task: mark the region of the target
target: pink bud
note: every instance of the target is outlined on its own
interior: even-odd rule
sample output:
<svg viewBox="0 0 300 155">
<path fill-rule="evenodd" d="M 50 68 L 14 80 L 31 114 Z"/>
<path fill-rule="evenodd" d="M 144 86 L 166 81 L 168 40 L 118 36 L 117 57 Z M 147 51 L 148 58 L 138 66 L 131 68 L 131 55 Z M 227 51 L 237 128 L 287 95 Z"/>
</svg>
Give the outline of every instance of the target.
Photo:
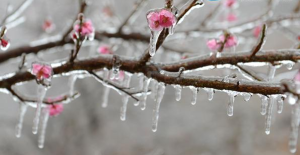
<svg viewBox="0 0 300 155">
<path fill-rule="evenodd" d="M 230 13 L 226 16 L 228 17 L 226 18 L 228 22 L 233 22 L 237 20 L 237 18 L 236 14 L 232 13 Z"/>
<path fill-rule="evenodd" d="M 259 37 L 260 34 L 262 29 L 261 30 L 261 26 L 256 26 L 253 31 L 253 34 L 256 38 Z"/>
<path fill-rule="evenodd" d="M 216 39 L 210 39 L 212 40 L 208 40 L 206 44 L 209 49 L 213 51 L 214 51 L 220 48 L 220 44 L 218 43 Z"/>
<path fill-rule="evenodd" d="M 230 48 L 236 46 L 237 44 L 237 38 L 234 36 L 230 35 L 227 39 L 227 40 L 224 47 L 226 48 Z M 225 41 L 225 36 L 223 35 L 219 37 L 220 41 L 223 42 Z"/>
<path fill-rule="evenodd" d="M 225 6 L 229 8 L 233 6 L 235 3 L 236 5 L 236 0 L 226 0 L 225 2 Z"/>
<path fill-rule="evenodd" d="M 52 104 L 54 105 L 49 105 L 49 115 L 52 116 L 56 116 L 63 112 L 64 109 L 63 104 Z"/>
<path fill-rule="evenodd" d="M 0 38 L 0 45 L 5 48 L 6 47 L 9 45 L 9 41 L 2 38 L 1 40 Z"/>
<path fill-rule="evenodd" d="M 53 31 L 55 26 L 51 20 L 47 19 L 46 21 L 45 19 L 43 26 L 42 27 L 45 32 L 49 32 Z"/>
<path fill-rule="evenodd" d="M 92 23 L 91 20 L 86 20 L 86 21 L 82 23 L 82 27 L 80 29 L 80 25 L 78 24 L 77 23 L 74 27 L 75 32 L 79 33 L 83 36 L 88 36 L 94 33 L 94 28 Z"/>
<path fill-rule="evenodd" d="M 50 65 L 46 65 L 38 63 L 33 63 L 32 66 L 32 74 L 35 75 L 38 80 L 49 79 L 52 75 L 52 67 Z"/>
<path fill-rule="evenodd" d="M 160 25 L 166 28 L 169 28 L 175 24 L 176 20 L 176 18 L 173 13 L 167 10 L 164 9 L 160 11 Z"/>
<path fill-rule="evenodd" d="M 148 12 L 147 18 L 149 26 L 149 28 L 153 31 L 161 31 L 163 28 L 161 24 L 160 23 L 160 14 L 157 12 L 150 12 L 149 14 Z"/>
<path fill-rule="evenodd" d="M 101 54 L 113 54 L 113 53 L 110 48 L 110 47 L 106 45 L 102 45 L 104 46 L 100 46 L 98 49 L 98 52 Z"/>
</svg>

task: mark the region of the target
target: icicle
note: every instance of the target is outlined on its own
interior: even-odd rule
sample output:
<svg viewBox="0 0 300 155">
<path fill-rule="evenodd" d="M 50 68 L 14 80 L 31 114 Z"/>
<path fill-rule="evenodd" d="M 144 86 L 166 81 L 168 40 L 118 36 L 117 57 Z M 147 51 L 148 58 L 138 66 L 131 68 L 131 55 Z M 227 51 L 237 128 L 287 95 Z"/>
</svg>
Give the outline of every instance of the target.
<svg viewBox="0 0 300 155">
<path fill-rule="evenodd" d="M 77 77 L 78 76 L 74 75 L 70 77 L 69 82 L 70 90 L 69 91 L 69 95 L 73 95 L 74 93 L 74 89 L 75 83 L 77 79 Z"/>
<path fill-rule="evenodd" d="M 144 81 L 144 75 L 142 74 L 137 75 L 139 76 L 139 81 L 138 90 L 143 91 Z M 140 103 L 140 101 L 138 101 L 134 103 L 134 106 L 138 106 Z"/>
<path fill-rule="evenodd" d="M 153 111 L 152 127 L 152 131 L 155 132 L 157 131 L 157 128 L 159 116 L 159 111 L 160 105 L 164 95 L 165 91 L 165 87 L 164 83 L 159 83 L 158 96 L 157 98 L 155 107 Z"/>
<path fill-rule="evenodd" d="M 272 116 L 273 106 L 275 101 L 275 97 L 274 96 L 270 96 L 269 103 L 267 110 L 267 113 L 265 119 L 266 117 L 265 130 L 266 134 L 268 135 L 270 134 L 270 130 L 271 126 Z"/>
<path fill-rule="evenodd" d="M 264 115 L 267 113 L 268 99 L 268 97 L 263 95 L 261 97 L 262 104 L 261 105 L 261 114 Z"/>
<path fill-rule="evenodd" d="M 280 94 L 277 98 L 277 111 L 279 114 L 282 113 L 283 109 L 283 105 L 284 103 L 281 95 Z"/>
<path fill-rule="evenodd" d="M 150 41 L 150 45 L 149 54 L 153 57 L 155 55 L 156 51 L 156 46 L 158 38 L 161 32 L 162 31 L 151 31 Z"/>
<path fill-rule="evenodd" d="M 212 101 L 214 96 L 214 90 L 211 88 L 204 88 L 205 92 L 206 91 L 208 98 L 209 101 Z"/>
<path fill-rule="evenodd" d="M 191 88 L 192 94 L 193 92 L 191 104 L 194 105 L 195 105 L 197 101 L 197 97 L 198 93 L 197 95 L 198 91 L 197 88 L 193 87 L 194 86 L 189 86 L 190 90 Z"/>
<path fill-rule="evenodd" d="M 297 149 L 297 145 L 299 129 L 300 117 L 300 107 L 299 103 L 298 103 L 293 106 L 292 115 L 291 126 L 291 130 L 289 142 L 289 148 L 291 153 L 295 153 Z"/>
<path fill-rule="evenodd" d="M 272 65 L 271 66 L 270 64 L 269 69 L 268 81 L 270 81 L 274 78 L 276 71 L 276 67 Z"/>
<path fill-rule="evenodd" d="M 39 148 L 43 148 L 44 147 L 45 137 L 47 124 L 49 117 L 49 110 L 47 107 L 43 109 L 43 116 L 41 129 L 38 141 L 38 146 Z"/>
<path fill-rule="evenodd" d="M 102 98 L 102 107 L 105 108 L 106 108 L 108 104 L 108 100 L 110 89 L 109 87 L 104 86 L 105 88 L 104 87 L 104 92 Z"/>
<path fill-rule="evenodd" d="M 126 119 L 127 103 L 128 105 L 129 96 L 127 94 L 123 93 L 122 96 L 122 102 L 123 104 L 120 110 L 120 119 L 123 121 L 127 120 Z M 130 86 L 131 76 L 131 75 L 125 73 L 125 76 L 124 85 L 126 88 Z"/>
<path fill-rule="evenodd" d="M 154 101 L 156 101 L 157 92 L 158 88 L 158 82 L 157 81 L 153 79 L 152 81 L 151 90 L 151 96 Z"/>
<path fill-rule="evenodd" d="M 140 102 L 142 107 L 141 106 L 141 110 L 145 110 L 146 109 L 146 105 L 147 95 L 149 84 L 151 79 L 146 79 L 144 80 L 143 89 L 143 94 Z"/>
<path fill-rule="evenodd" d="M 23 124 L 24 117 L 27 110 L 27 105 L 24 103 L 20 103 L 20 107 L 19 120 L 17 125 L 16 126 L 16 137 L 19 138 L 21 137 L 21 133 Z"/>
<path fill-rule="evenodd" d="M 32 130 L 33 134 L 37 134 L 38 130 L 39 120 L 43 101 L 44 97 L 45 97 L 47 88 L 46 87 L 42 85 L 38 85 L 38 89 L 36 90 L 38 90 L 37 95 L 38 99 L 36 111 L 35 116 L 33 122 L 33 126 Z"/>
<path fill-rule="evenodd" d="M 249 93 L 244 93 L 242 94 L 243 96 L 245 101 L 248 102 L 250 99 L 252 95 Z"/>
<path fill-rule="evenodd" d="M 234 102 L 236 94 L 236 92 L 230 91 L 229 90 L 228 94 L 230 98 L 229 100 L 227 113 L 229 117 L 230 116 L 233 116 Z"/>
<path fill-rule="evenodd" d="M 176 93 L 175 91 L 176 95 L 176 101 L 180 101 L 181 97 L 182 87 L 180 85 L 176 85 L 174 86 Z"/>
</svg>

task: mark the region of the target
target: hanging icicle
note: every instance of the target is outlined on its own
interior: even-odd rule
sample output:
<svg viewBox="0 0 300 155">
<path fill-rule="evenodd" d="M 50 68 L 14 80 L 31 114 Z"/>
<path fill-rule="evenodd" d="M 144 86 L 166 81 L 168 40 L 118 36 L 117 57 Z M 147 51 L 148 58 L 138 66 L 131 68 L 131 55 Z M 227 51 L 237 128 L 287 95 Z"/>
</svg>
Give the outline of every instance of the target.
<svg viewBox="0 0 300 155">
<path fill-rule="evenodd" d="M 18 124 L 16 126 L 16 137 L 19 138 L 21 137 L 22 128 L 25 114 L 27 110 L 27 106 L 28 107 L 25 103 L 20 103 L 20 107 L 19 118 Z"/>
<path fill-rule="evenodd" d="M 270 130 L 271 126 L 272 116 L 273 106 L 275 102 L 276 98 L 277 97 L 271 96 L 269 98 L 269 104 L 267 109 L 267 113 L 265 118 L 266 118 L 265 128 L 265 132 L 268 136 L 270 134 Z"/>
<path fill-rule="evenodd" d="M 70 91 L 69 89 L 69 94 L 71 97 L 74 93 L 74 89 L 75 83 L 77 79 L 77 76 L 76 75 L 72 75 L 73 76 L 70 76 L 69 83 Z"/>
<path fill-rule="evenodd" d="M 127 94 L 123 93 L 122 96 L 122 102 L 123 104 L 120 110 L 120 119 L 123 121 L 127 120 L 126 119 L 127 103 L 128 105 L 129 96 Z M 125 73 L 124 86 L 126 88 L 128 88 L 130 85 L 131 77 L 132 76 L 127 73 Z"/>
<path fill-rule="evenodd" d="M 49 117 L 49 109 L 50 108 L 46 107 L 44 108 L 43 109 L 43 115 L 41 125 L 41 129 L 38 141 L 38 146 L 39 148 L 43 148 L 44 146 L 46 132 L 47 124 Z"/>
<path fill-rule="evenodd" d="M 236 97 L 237 93 L 233 91 L 228 91 L 229 99 L 228 107 L 227 114 L 229 116 L 233 116 L 233 111 L 234 107 L 235 95 Z"/>
<path fill-rule="evenodd" d="M 261 114 L 264 115 L 267 113 L 268 99 L 268 97 L 263 95 L 261 95 Z"/>
<path fill-rule="evenodd" d="M 295 153 L 297 149 L 297 145 L 299 129 L 300 117 L 300 104 L 298 103 L 294 105 L 293 105 L 291 125 L 291 130 L 289 142 L 289 148 L 291 153 Z"/>
<path fill-rule="evenodd" d="M 197 88 L 193 86 L 189 86 L 190 90 L 191 89 L 193 96 L 192 94 L 192 99 L 191 104 L 194 105 L 196 104 L 197 100 L 197 94 L 198 96 L 197 92 L 198 94 L 198 89 Z"/>
<path fill-rule="evenodd" d="M 182 88 L 180 85 L 175 85 L 174 88 L 175 88 L 176 100 L 176 101 L 180 101 L 181 98 Z"/>
<path fill-rule="evenodd" d="M 146 108 L 146 103 L 147 97 L 148 89 L 151 79 L 146 79 L 144 80 L 143 89 L 143 95 L 142 95 L 140 103 L 141 103 L 141 110 L 145 110 Z"/>
<path fill-rule="evenodd" d="M 282 113 L 283 109 L 283 103 L 284 105 L 283 99 L 281 95 L 278 95 L 277 98 L 277 111 L 279 114 Z"/>
<path fill-rule="evenodd" d="M 152 127 L 152 131 L 155 132 L 157 131 L 157 128 L 159 116 L 159 111 L 160 105 L 164 95 L 165 91 L 165 87 L 164 83 L 159 83 L 158 96 L 157 98 L 155 107 L 153 111 Z"/>
<path fill-rule="evenodd" d="M 46 94 L 47 89 L 46 87 L 42 85 L 38 85 L 38 90 L 37 95 L 38 99 L 36 111 L 35 116 L 33 122 L 33 126 L 32 130 L 33 134 L 37 134 L 38 130 L 39 121 L 40 117 L 41 110 L 43 101 Z"/>
<path fill-rule="evenodd" d="M 206 91 L 208 98 L 209 101 L 212 101 L 214 96 L 214 92 L 215 94 L 214 89 L 210 88 L 204 88 L 203 87 L 204 91 Z"/>
</svg>

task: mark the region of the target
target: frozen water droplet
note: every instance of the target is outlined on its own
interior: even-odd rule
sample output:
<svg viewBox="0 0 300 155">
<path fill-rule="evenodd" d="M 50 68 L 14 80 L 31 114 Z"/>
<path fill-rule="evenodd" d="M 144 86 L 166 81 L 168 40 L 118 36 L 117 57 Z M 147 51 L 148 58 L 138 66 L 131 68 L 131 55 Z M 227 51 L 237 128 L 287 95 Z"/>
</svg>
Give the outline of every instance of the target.
<svg viewBox="0 0 300 155">
<path fill-rule="evenodd" d="M 38 85 L 37 92 L 37 98 L 38 98 L 37 102 L 37 106 L 35 116 L 33 122 L 33 126 L 32 130 L 33 134 L 37 134 L 38 130 L 38 128 L 40 116 L 43 100 L 46 94 L 47 89 L 46 87 L 42 85 Z"/>
<path fill-rule="evenodd" d="M 155 55 L 156 51 L 156 46 L 158 38 L 161 32 L 162 31 L 151 31 L 150 41 L 150 45 L 149 52 L 150 56 L 154 57 L 153 56 Z"/>
<path fill-rule="evenodd" d="M 24 117 L 27 110 L 27 105 L 23 103 L 20 103 L 20 107 L 19 120 L 17 125 L 16 126 L 16 137 L 19 138 L 21 137 L 21 133 L 23 124 Z"/>
<path fill-rule="evenodd" d="M 180 85 L 176 85 L 174 86 L 176 93 L 175 91 L 176 95 L 176 101 L 180 101 L 181 97 L 182 87 Z"/>
<path fill-rule="evenodd" d="M 261 103 L 262 101 L 261 106 L 261 114 L 264 115 L 267 113 L 268 99 L 268 97 L 263 95 L 261 97 Z"/>
<path fill-rule="evenodd" d="M 244 100 L 247 102 L 249 101 L 252 95 L 249 93 L 243 93 Z"/>
<path fill-rule="evenodd" d="M 289 70 L 293 70 L 292 69 L 295 63 L 291 61 L 285 64 L 287 69 Z"/>
<path fill-rule="evenodd" d="M 194 105 L 196 104 L 197 100 L 197 94 L 198 96 L 197 92 L 198 94 L 198 89 L 197 88 L 193 86 L 189 86 L 190 90 L 191 88 L 192 94 L 192 99 L 191 104 Z"/>
<path fill-rule="evenodd" d="M 275 100 L 276 100 L 274 96 L 270 96 L 269 103 L 267 110 L 267 113 L 265 119 L 266 117 L 265 130 L 266 134 L 269 135 L 270 133 L 271 124 L 272 120 L 272 115 L 273 107 Z"/>
<path fill-rule="evenodd" d="M 299 129 L 300 117 L 300 106 L 298 102 L 297 104 L 293 105 L 291 124 L 291 130 L 289 142 L 289 148 L 291 153 L 295 153 L 297 149 L 297 145 Z"/>
<path fill-rule="evenodd" d="M 227 112 L 228 116 L 233 116 L 234 103 L 236 94 L 236 92 L 230 91 L 228 91 L 229 99 L 228 108 Z"/>
<path fill-rule="evenodd" d="M 43 116 L 41 124 L 42 122 L 42 124 L 40 133 L 38 141 L 38 146 L 39 148 L 43 148 L 44 146 L 46 132 L 47 124 L 49 117 L 49 111 L 48 107 L 47 107 L 43 109 Z"/>
<path fill-rule="evenodd" d="M 153 111 L 152 127 L 152 131 L 155 132 L 157 131 L 157 128 L 159 116 L 159 111 L 160 105 L 164 95 L 165 91 L 165 87 L 164 83 L 159 83 L 158 96 L 156 102 L 155 107 Z"/>
<path fill-rule="evenodd" d="M 284 105 L 283 99 L 281 95 L 278 95 L 277 98 L 277 111 L 279 114 L 282 113 L 283 109 L 283 103 Z"/>
<path fill-rule="evenodd" d="M 287 97 L 287 102 L 291 105 L 297 104 L 296 103 L 298 99 L 298 97 L 291 94 L 290 93 Z"/>
<path fill-rule="evenodd" d="M 207 92 L 208 100 L 211 101 L 212 101 L 214 96 L 214 89 L 210 88 L 205 88 L 203 89 Z"/>
</svg>

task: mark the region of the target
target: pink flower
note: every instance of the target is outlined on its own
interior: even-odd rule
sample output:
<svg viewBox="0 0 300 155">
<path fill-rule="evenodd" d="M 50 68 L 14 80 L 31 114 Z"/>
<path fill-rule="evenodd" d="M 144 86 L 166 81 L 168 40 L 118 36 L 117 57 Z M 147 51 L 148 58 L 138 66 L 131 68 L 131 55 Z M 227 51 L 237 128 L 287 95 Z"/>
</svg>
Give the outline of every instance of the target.
<svg viewBox="0 0 300 155">
<path fill-rule="evenodd" d="M 33 63 L 32 66 L 32 74 L 35 75 L 38 80 L 47 79 L 49 79 L 52 75 L 52 67 L 50 65 L 46 65 L 38 63 Z"/>
<path fill-rule="evenodd" d="M 227 18 L 226 18 L 228 22 L 233 22 L 237 20 L 237 16 L 233 13 L 229 13 L 227 16 Z"/>
<path fill-rule="evenodd" d="M 151 30 L 154 31 L 161 31 L 163 28 L 161 24 L 160 23 L 160 13 L 154 12 L 150 12 L 147 16 L 148 23 Z"/>
<path fill-rule="evenodd" d="M 3 48 L 7 48 L 5 47 L 9 46 L 9 41 L 3 38 L 1 38 L 0 40 L 0 44 Z"/>
<path fill-rule="evenodd" d="M 224 47 L 226 48 L 230 48 L 236 46 L 237 44 L 237 38 L 234 36 L 230 35 L 227 39 L 227 40 Z M 222 42 L 226 41 L 225 40 L 225 36 L 223 35 L 219 37 L 219 40 Z"/>
<path fill-rule="evenodd" d="M 94 32 L 94 28 L 92 23 L 91 20 L 86 20 L 86 21 L 82 23 L 82 26 L 80 30 L 80 25 L 78 24 L 77 23 L 74 27 L 75 32 L 79 33 L 83 36 L 87 36 L 93 34 Z"/>
<path fill-rule="evenodd" d="M 256 38 L 259 37 L 260 34 L 262 29 L 261 30 L 261 26 L 256 26 L 253 31 L 253 34 Z"/>
<path fill-rule="evenodd" d="M 113 53 L 110 48 L 110 47 L 106 45 L 102 45 L 104 46 L 100 46 L 98 49 L 98 52 L 101 54 L 113 54 Z"/>
<path fill-rule="evenodd" d="M 295 82 L 300 83 L 300 69 L 296 75 L 295 74 L 294 80 Z"/>
<path fill-rule="evenodd" d="M 226 0 L 225 2 L 225 6 L 227 6 L 229 8 L 233 6 L 235 3 L 236 5 L 236 0 Z"/>
<path fill-rule="evenodd" d="M 43 26 L 42 27 L 45 32 L 49 32 L 53 31 L 55 26 L 51 20 L 47 19 L 46 21 L 45 19 Z"/>
<path fill-rule="evenodd" d="M 64 109 L 63 104 L 51 104 L 53 105 L 49 105 L 49 115 L 52 116 L 56 116 L 60 114 L 60 112 L 61 114 Z"/>
<path fill-rule="evenodd" d="M 220 44 L 218 43 L 216 39 L 210 39 L 212 40 L 208 40 L 206 44 L 209 49 L 213 51 L 219 49 L 220 48 Z"/>
<path fill-rule="evenodd" d="M 160 25 L 163 27 L 168 28 L 174 25 L 176 21 L 176 18 L 173 13 L 167 10 L 164 10 L 164 9 L 160 11 Z"/>
</svg>

